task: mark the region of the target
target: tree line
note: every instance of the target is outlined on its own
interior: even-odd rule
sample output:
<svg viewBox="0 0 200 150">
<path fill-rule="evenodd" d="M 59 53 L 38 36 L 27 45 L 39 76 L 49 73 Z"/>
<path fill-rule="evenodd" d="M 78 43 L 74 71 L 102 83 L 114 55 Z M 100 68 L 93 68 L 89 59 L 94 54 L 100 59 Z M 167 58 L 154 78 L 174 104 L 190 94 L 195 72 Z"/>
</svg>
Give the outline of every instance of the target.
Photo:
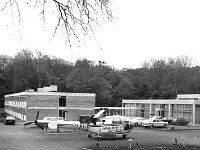
<svg viewBox="0 0 200 150">
<path fill-rule="evenodd" d="M 4 95 L 14 93 L 21 92 L 30 89 L 36 90 L 37 88 L 52 85 L 57 85 L 59 92 L 95 93 L 96 93 L 96 106 L 121 106 L 121 99 L 175 99 L 177 94 L 196 94 L 200 93 L 200 67 L 191 65 L 193 64 L 192 58 L 185 56 L 174 58 L 156 60 L 152 60 L 148 62 L 144 62 L 141 66 L 141 68 L 133 69 L 124 69 L 118 70 L 100 61 L 97 65 L 92 61 L 86 59 L 78 60 L 74 63 L 58 58 L 45 55 L 40 52 L 36 52 L 36 57 L 31 50 L 22 50 L 13 57 L 5 55 L 0 55 L 0 104 L 2 108 L 4 104 Z"/>
</svg>

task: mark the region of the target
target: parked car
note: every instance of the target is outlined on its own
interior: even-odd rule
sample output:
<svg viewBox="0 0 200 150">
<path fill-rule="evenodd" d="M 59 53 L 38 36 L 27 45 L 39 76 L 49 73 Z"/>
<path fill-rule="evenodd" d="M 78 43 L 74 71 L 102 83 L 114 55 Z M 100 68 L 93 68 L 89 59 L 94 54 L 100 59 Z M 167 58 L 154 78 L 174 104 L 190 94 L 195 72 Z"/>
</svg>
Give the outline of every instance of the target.
<svg viewBox="0 0 200 150">
<path fill-rule="evenodd" d="M 153 116 L 150 118 L 157 119 L 163 119 L 163 116 L 155 116 L 157 115 Z"/>
<path fill-rule="evenodd" d="M 4 121 L 5 125 L 15 125 L 16 120 L 14 116 L 7 116 L 5 119 L 5 123 Z"/>
<path fill-rule="evenodd" d="M 132 122 L 136 123 L 135 124 L 135 126 L 142 125 L 142 123 L 144 120 L 148 120 L 146 118 L 140 117 L 136 117 L 132 119 Z"/>
<path fill-rule="evenodd" d="M 172 119 L 172 124 L 175 125 L 188 125 L 189 123 L 190 122 L 184 119 L 186 118 L 178 118 L 173 120 Z"/>
<path fill-rule="evenodd" d="M 153 128 L 156 127 L 161 127 L 166 128 L 168 126 L 168 122 L 164 122 L 160 119 L 155 118 L 151 118 L 142 122 L 142 126 L 147 127 Z"/>
<path fill-rule="evenodd" d="M 135 117 L 127 117 L 129 122 L 134 126 L 137 126 L 136 122 L 134 121 Z"/>
<path fill-rule="evenodd" d="M 174 119 L 175 118 L 169 117 L 166 117 L 162 118 L 163 123 L 164 122 L 168 122 L 170 125 Z"/>
</svg>

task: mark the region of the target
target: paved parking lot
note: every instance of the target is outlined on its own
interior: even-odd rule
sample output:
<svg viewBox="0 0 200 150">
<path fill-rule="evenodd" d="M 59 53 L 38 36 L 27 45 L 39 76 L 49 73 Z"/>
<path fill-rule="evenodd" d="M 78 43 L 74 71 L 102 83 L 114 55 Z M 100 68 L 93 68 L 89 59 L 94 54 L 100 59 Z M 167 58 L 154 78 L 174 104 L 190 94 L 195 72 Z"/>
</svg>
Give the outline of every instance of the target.
<svg viewBox="0 0 200 150">
<path fill-rule="evenodd" d="M 200 145 L 200 130 L 188 130 L 162 131 L 159 129 L 148 129 L 140 127 L 134 128 L 132 132 L 128 134 L 127 139 L 122 139 L 121 137 L 112 139 L 104 139 L 101 141 L 97 141 L 96 138 L 87 138 L 87 132 L 65 133 L 60 134 L 52 133 L 54 134 L 49 133 L 47 134 L 36 129 L 30 129 L 26 130 L 22 124 L 14 125 L 16 126 L 0 124 L 0 149 L 5 150 L 48 150 L 81 150 L 85 147 L 94 147 L 97 143 L 101 146 L 110 146 L 129 145 L 128 139 L 132 139 L 132 145 L 136 147 L 136 144 L 142 145 L 163 144 L 171 144 L 171 145 L 175 143 L 175 137 L 179 145 L 182 144 L 189 145 L 187 144 L 196 145 Z"/>
</svg>

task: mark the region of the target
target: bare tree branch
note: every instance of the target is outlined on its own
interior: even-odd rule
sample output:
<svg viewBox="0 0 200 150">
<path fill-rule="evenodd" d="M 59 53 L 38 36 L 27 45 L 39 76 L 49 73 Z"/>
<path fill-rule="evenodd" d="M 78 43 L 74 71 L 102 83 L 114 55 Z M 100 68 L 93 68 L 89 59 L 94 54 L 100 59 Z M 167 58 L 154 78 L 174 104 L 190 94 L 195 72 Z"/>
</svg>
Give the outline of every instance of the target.
<svg viewBox="0 0 200 150">
<path fill-rule="evenodd" d="M 53 3 L 54 4 L 55 4 L 57 10 L 56 11 L 58 15 L 58 19 L 56 21 L 56 26 L 54 29 L 53 36 L 54 38 L 56 34 L 59 27 L 64 28 L 65 33 L 70 46 L 71 48 L 71 39 L 75 37 L 80 43 L 80 37 L 84 36 L 90 33 L 94 36 L 94 32 L 93 30 L 99 23 L 102 19 L 106 19 L 103 17 L 106 16 L 108 20 L 112 20 L 112 12 L 109 7 L 110 5 L 110 0 L 48 0 L 50 1 L 44 0 L 26 0 L 26 4 L 33 2 L 34 4 L 34 8 L 37 7 L 41 9 L 41 11 L 40 15 L 42 15 L 42 18 L 44 22 L 46 21 L 45 14 L 48 14 L 47 10 L 51 11 L 55 11 L 51 9 L 47 9 L 47 2 L 51 7 Z M 21 14 L 18 3 L 21 0 L 7 0 L 7 1 L 0 11 L 3 11 L 10 4 L 11 9 L 15 3 L 15 5 L 18 12 L 19 22 L 20 23 L 21 21 Z"/>
<path fill-rule="evenodd" d="M 14 0 L 14 2 L 16 5 L 16 6 L 18 13 L 18 21 L 20 25 L 21 22 L 21 15 L 20 10 L 18 4 L 16 0 Z"/>
<path fill-rule="evenodd" d="M 0 10 L 0 12 L 4 10 L 10 2 L 11 1 L 7 1 L 3 8 Z"/>
</svg>

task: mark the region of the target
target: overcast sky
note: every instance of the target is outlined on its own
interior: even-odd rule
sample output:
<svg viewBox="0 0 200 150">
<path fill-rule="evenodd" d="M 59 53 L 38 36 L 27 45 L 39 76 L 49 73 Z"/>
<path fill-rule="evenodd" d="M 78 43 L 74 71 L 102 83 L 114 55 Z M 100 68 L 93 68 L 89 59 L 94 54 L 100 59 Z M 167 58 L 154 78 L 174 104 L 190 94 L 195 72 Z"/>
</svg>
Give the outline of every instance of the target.
<svg viewBox="0 0 200 150">
<path fill-rule="evenodd" d="M 86 58 L 97 63 L 99 60 L 107 62 L 107 65 L 113 66 L 118 69 L 127 68 L 136 68 L 141 67 L 141 63 L 153 59 L 166 59 L 170 57 L 175 58 L 182 55 L 186 55 L 193 58 L 196 64 L 200 65 L 200 56 L 199 52 L 200 48 L 200 0 L 127 0 L 113 0 L 113 13 L 116 18 L 111 22 L 105 23 L 95 31 L 97 42 L 92 40 L 92 36 L 88 37 L 80 43 L 69 48 L 62 34 L 58 33 L 56 37 L 52 40 L 51 39 L 53 33 L 52 29 L 56 26 L 53 24 L 44 26 L 42 20 L 33 9 L 23 8 L 27 12 L 22 15 L 22 23 L 18 26 L 18 21 L 15 17 L 17 12 L 13 11 L 13 18 L 10 9 L 7 9 L 0 13 L 0 54 L 4 54 L 13 56 L 22 49 L 39 50 L 45 54 L 58 57 L 75 63 L 76 59 Z M 53 21 L 54 17 L 51 18 Z"/>
</svg>

